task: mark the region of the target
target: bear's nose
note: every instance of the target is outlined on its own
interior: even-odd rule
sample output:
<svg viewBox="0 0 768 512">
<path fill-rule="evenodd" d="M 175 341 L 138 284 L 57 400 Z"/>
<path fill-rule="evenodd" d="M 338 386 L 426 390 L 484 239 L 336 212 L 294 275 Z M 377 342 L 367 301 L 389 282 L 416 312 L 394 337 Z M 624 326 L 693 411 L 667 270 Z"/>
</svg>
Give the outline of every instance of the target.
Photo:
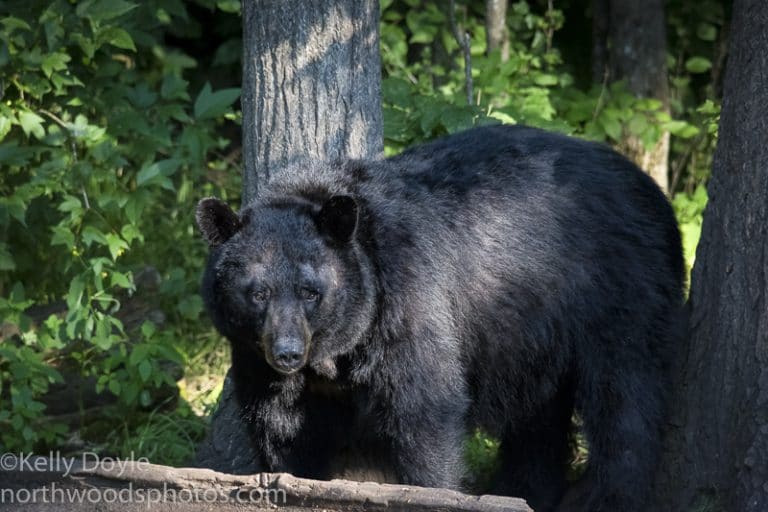
<svg viewBox="0 0 768 512">
<path fill-rule="evenodd" d="M 298 340 L 287 340 L 276 343 L 273 349 L 273 357 L 276 369 L 280 371 L 289 372 L 297 369 L 303 365 L 303 344 Z"/>
</svg>

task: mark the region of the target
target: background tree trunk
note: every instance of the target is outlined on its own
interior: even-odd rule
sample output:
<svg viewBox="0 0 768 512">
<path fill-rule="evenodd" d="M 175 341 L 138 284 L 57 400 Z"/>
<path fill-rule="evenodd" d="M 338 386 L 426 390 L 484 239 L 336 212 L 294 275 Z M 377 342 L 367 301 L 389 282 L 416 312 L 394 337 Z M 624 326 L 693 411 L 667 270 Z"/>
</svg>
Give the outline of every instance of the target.
<svg viewBox="0 0 768 512">
<path fill-rule="evenodd" d="M 610 9 L 609 0 L 592 0 L 592 39 L 591 58 L 592 80 L 596 85 L 602 83 L 606 80 L 608 71 L 608 39 L 609 17 Z"/>
<path fill-rule="evenodd" d="M 657 481 L 657 504 L 653 510 L 703 510 L 761 512 L 768 510 L 768 343 L 768 143 L 768 119 L 765 114 L 768 103 L 768 3 L 763 0 L 736 0 L 735 5 L 729 56 L 726 68 L 724 100 L 707 206 L 692 281 L 689 340 L 683 351 L 672 417 L 666 441 L 667 446 Z"/>
<path fill-rule="evenodd" d="M 379 6 L 376 0 L 295 1 L 244 0 L 243 5 L 243 136 L 244 158 L 243 205 L 253 199 L 272 173 L 290 163 L 304 159 L 330 160 L 346 157 L 374 157 L 383 152 L 383 133 L 380 86 L 379 27 Z M 230 473 L 248 474 L 260 469 L 248 438 L 233 391 L 231 379 L 227 377 L 217 410 L 213 416 L 209 435 L 197 450 L 196 465 Z"/>
<path fill-rule="evenodd" d="M 510 50 L 508 32 L 506 24 L 506 16 L 508 4 L 508 0 L 486 0 L 485 23 L 486 31 L 487 53 L 500 48 L 502 61 L 508 61 Z"/>
<path fill-rule="evenodd" d="M 372 157 L 383 151 L 383 132 L 380 102 L 379 3 L 373 0 L 351 0 L 286 2 L 263 0 L 245 0 L 243 4 L 243 89 L 244 203 L 255 196 L 261 182 L 269 179 L 269 175 L 289 163 L 306 158 L 330 160 L 346 157 Z"/>
<path fill-rule="evenodd" d="M 609 81 L 625 80 L 630 91 L 639 97 L 656 98 L 662 102 L 664 110 L 669 111 L 669 90 L 666 66 L 666 33 L 663 0 L 595 0 L 593 22 L 593 77 L 598 83 L 604 79 L 606 65 Z M 664 132 L 657 143 L 651 150 L 647 150 L 638 138 L 629 133 L 620 149 L 650 175 L 664 191 L 668 192 L 668 168 L 669 132 Z"/>
</svg>

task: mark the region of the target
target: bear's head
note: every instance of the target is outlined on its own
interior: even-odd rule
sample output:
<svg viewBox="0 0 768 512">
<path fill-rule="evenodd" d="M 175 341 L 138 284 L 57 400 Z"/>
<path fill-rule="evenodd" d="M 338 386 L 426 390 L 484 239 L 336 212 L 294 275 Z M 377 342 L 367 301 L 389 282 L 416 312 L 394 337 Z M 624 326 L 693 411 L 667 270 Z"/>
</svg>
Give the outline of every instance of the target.
<svg viewBox="0 0 768 512">
<path fill-rule="evenodd" d="M 290 198 L 257 202 L 245 208 L 238 215 L 224 202 L 215 198 L 203 199 L 197 206 L 196 221 L 211 250 L 203 280 L 202 293 L 207 308 L 217 329 L 229 339 L 235 349 L 259 353 L 274 370 L 283 375 L 292 375 L 308 365 L 328 377 L 335 377 L 335 358 L 354 349 L 370 326 L 375 300 L 371 266 L 357 239 L 360 213 L 357 201 L 350 196 L 337 195 L 316 203 L 298 198 Z"/>
</svg>

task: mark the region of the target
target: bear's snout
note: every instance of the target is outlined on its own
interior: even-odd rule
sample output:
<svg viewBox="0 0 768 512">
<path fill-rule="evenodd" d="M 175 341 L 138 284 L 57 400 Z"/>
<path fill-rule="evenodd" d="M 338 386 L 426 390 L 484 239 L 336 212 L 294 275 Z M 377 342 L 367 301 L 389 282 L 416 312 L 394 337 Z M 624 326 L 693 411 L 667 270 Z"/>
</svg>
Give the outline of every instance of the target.
<svg viewBox="0 0 768 512">
<path fill-rule="evenodd" d="M 271 353 L 272 357 L 270 362 L 274 369 L 282 373 L 288 374 L 293 373 L 303 367 L 307 360 L 305 346 L 304 342 L 299 337 L 287 337 L 285 338 L 277 339 L 271 348 Z"/>
</svg>

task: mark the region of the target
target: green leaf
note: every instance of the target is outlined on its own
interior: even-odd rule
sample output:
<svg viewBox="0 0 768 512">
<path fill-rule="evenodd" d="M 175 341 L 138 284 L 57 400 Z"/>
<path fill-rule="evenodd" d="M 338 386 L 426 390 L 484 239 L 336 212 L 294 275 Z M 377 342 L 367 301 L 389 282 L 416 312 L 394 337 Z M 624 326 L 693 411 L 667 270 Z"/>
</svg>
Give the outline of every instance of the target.
<svg viewBox="0 0 768 512">
<path fill-rule="evenodd" d="M 598 120 L 598 122 L 608 136 L 615 140 L 620 140 L 622 133 L 622 126 L 618 119 L 611 117 L 605 116 L 601 116 Z"/>
<path fill-rule="evenodd" d="M 121 383 L 117 380 L 113 378 L 113 379 L 110 380 L 108 384 L 108 388 L 114 395 L 118 396 L 120 395 L 121 387 Z"/>
<path fill-rule="evenodd" d="M 71 212 L 82 208 L 82 204 L 79 198 L 71 195 L 66 195 L 63 202 L 59 204 L 57 210 L 64 212 Z"/>
<path fill-rule="evenodd" d="M 136 382 L 130 381 L 124 387 L 123 392 L 121 396 L 121 400 L 125 403 L 129 404 L 133 404 L 135 401 L 140 389 Z"/>
<path fill-rule="evenodd" d="M 534 77 L 534 83 L 541 86 L 552 86 L 557 85 L 559 79 L 555 76 L 550 74 L 539 74 Z"/>
<path fill-rule="evenodd" d="M 94 227 L 89 225 L 84 228 L 82 232 L 82 236 L 83 242 L 88 248 L 95 242 L 101 245 L 107 245 L 108 241 L 103 232 L 98 229 Z"/>
<path fill-rule="evenodd" d="M 130 3 L 123 0 L 93 0 L 89 1 L 84 1 L 79 3 L 76 9 L 76 14 L 81 17 L 87 17 L 98 22 L 109 20 L 122 15 L 137 7 L 137 4 Z"/>
<path fill-rule="evenodd" d="M 433 31 L 425 29 L 424 27 L 420 27 L 413 33 L 409 40 L 409 43 L 414 43 L 427 44 L 431 43 L 434 39 L 434 35 Z"/>
<path fill-rule="evenodd" d="M 714 41 L 717 36 L 717 28 L 713 25 L 709 23 L 699 23 L 696 30 L 697 37 L 702 40 L 707 41 Z"/>
<path fill-rule="evenodd" d="M 0 141 L 9 133 L 12 127 L 14 122 L 11 118 L 4 115 L 0 115 Z"/>
<path fill-rule="evenodd" d="M 155 162 L 148 166 L 141 169 L 137 175 L 136 182 L 137 180 L 137 186 L 142 186 L 150 182 L 155 178 L 160 175 L 161 170 L 159 164 Z"/>
<path fill-rule="evenodd" d="M 20 282 L 16 282 L 13 287 L 11 291 L 10 298 L 11 303 L 21 303 L 25 302 L 25 294 L 24 285 Z"/>
<path fill-rule="evenodd" d="M 7 248 L 7 244 L 0 242 L 0 271 L 13 271 L 16 267 L 13 257 Z"/>
<path fill-rule="evenodd" d="M 223 114 L 240 95 L 240 88 L 235 88 L 223 89 L 212 93 L 210 83 L 206 83 L 199 94 L 195 101 L 194 108 L 194 117 L 199 120 L 217 117 Z"/>
<path fill-rule="evenodd" d="M 105 237 L 107 242 L 108 248 L 113 260 L 115 260 L 127 250 L 129 246 L 119 235 L 112 233 L 108 233 Z"/>
<path fill-rule="evenodd" d="M 66 63 L 70 61 L 70 56 L 65 53 L 58 53 L 47 54 L 43 59 L 41 63 L 41 69 L 49 79 L 54 71 L 58 71 L 65 70 L 67 67 Z"/>
<path fill-rule="evenodd" d="M 686 139 L 690 138 L 696 135 L 700 132 L 699 128 L 687 122 L 679 120 L 673 120 L 664 124 L 663 128 L 669 131 L 673 135 Z"/>
<path fill-rule="evenodd" d="M 75 308 L 79 307 L 83 296 L 85 287 L 83 279 L 81 277 L 77 277 L 72 279 L 66 299 L 67 305 L 70 310 L 74 310 Z"/>
<path fill-rule="evenodd" d="M 179 76 L 173 74 L 169 74 L 164 77 L 160 93 L 163 98 L 170 99 L 177 99 L 188 100 L 189 96 L 187 92 L 188 82 Z"/>
<path fill-rule="evenodd" d="M 149 360 L 145 359 L 139 363 L 138 370 L 140 376 L 143 382 L 147 382 L 152 372 L 152 365 Z"/>
<path fill-rule="evenodd" d="M 133 286 L 129 276 L 123 273 L 119 272 L 112 272 L 110 275 L 112 285 L 121 287 L 127 289 L 131 289 Z"/>
<path fill-rule="evenodd" d="M 710 60 L 704 57 L 692 57 L 686 61 L 685 66 L 688 71 L 692 73 L 702 73 L 708 71 L 712 65 Z"/>
<path fill-rule="evenodd" d="M 635 114 L 630 120 L 628 125 L 628 129 L 631 134 L 638 136 L 642 135 L 648 127 L 648 120 L 644 115 L 640 114 Z"/>
<path fill-rule="evenodd" d="M 34 135 L 36 139 L 42 139 L 45 135 L 45 131 L 42 125 L 43 121 L 43 118 L 32 112 L 24 111 L 18 114 L 19 123 L 28 138 L 30 134 Z"/>
<path fill-rule="evenodd" d="M 181 300 L 177 307 L 182 316 L 188 319 L 193 320 L 197 319 L 203 308 L 202 298 L 198 295 L 192 295 Z"/>
<path fill-rule="evenodd" d="M 139 220 L 145 204 L 145 198 L 142 191 L 135 191 L 130 196 L 124 208 L 125 214 L 130 222 L 136 224 Z"/>
<path fill-rule="evenodd" d="M 129 364 L 134 366 L 147 359 L 149 352 L 149 345 L 142 343 L 133 346 L 129 360 Z"/>
<path fill-rule="evenodd" d="M 156 331 L 156 327 L 154 323 L 148 320 L 142 323 L 141 329 L 142 335 L 146 338 L 150 340 Z"/>
<path fill-rule="evenodd" d="M 176 172 L 180 164 L 180 160 L 171 158 L 173 159 L 168 159 L 160 160 L 142 168 L 137 175 L 137 187 L 146 186 L 151 184 L 155 184 L 170 190 L 174 190 L 172 182 L 167 178 Z"/>
<path fill-rule="evenodd" d="M 72 250 L 75 245 L 75 237 L 73 232 L 69 229 L 65 227 L 61 226 L 52 226 L 53 235 L 51 241 L 51 245 L 64 245 L 67 249 Z"/>
<path fill-rule="evenodd" d="M 132 38 L 126 30 L 116 27 L 107 27 L 100 31 L 98 35 L 97 41 L 102 44 L 109 44 L 121 49 L 137 51 Z"/>
<path fill-rule="evenodd" d="M 241 4 L 240 0 L 218 0 L 216 4 L 219 9 L 224 12 L 228 13 L 239 14 L 240 12 Z"/>
<path fill-rule="evenodd" d="M 517 123 L 514 117 L 510 115 L 499 110 L 493 110 L 489 115 L 490 118 L 496 119 L 500 121 L 504 124 L 509 124 L 513 125 Z"/>
<path fill-rule="evenodd" d="M 29 31 L 31 28 L 29 24 L 25 21 L 19 18 L 13 16 L 9 16 L 0 20 L 5 29 L 9 34 L 17 29 L 21 29 Z"/>
</svg>

